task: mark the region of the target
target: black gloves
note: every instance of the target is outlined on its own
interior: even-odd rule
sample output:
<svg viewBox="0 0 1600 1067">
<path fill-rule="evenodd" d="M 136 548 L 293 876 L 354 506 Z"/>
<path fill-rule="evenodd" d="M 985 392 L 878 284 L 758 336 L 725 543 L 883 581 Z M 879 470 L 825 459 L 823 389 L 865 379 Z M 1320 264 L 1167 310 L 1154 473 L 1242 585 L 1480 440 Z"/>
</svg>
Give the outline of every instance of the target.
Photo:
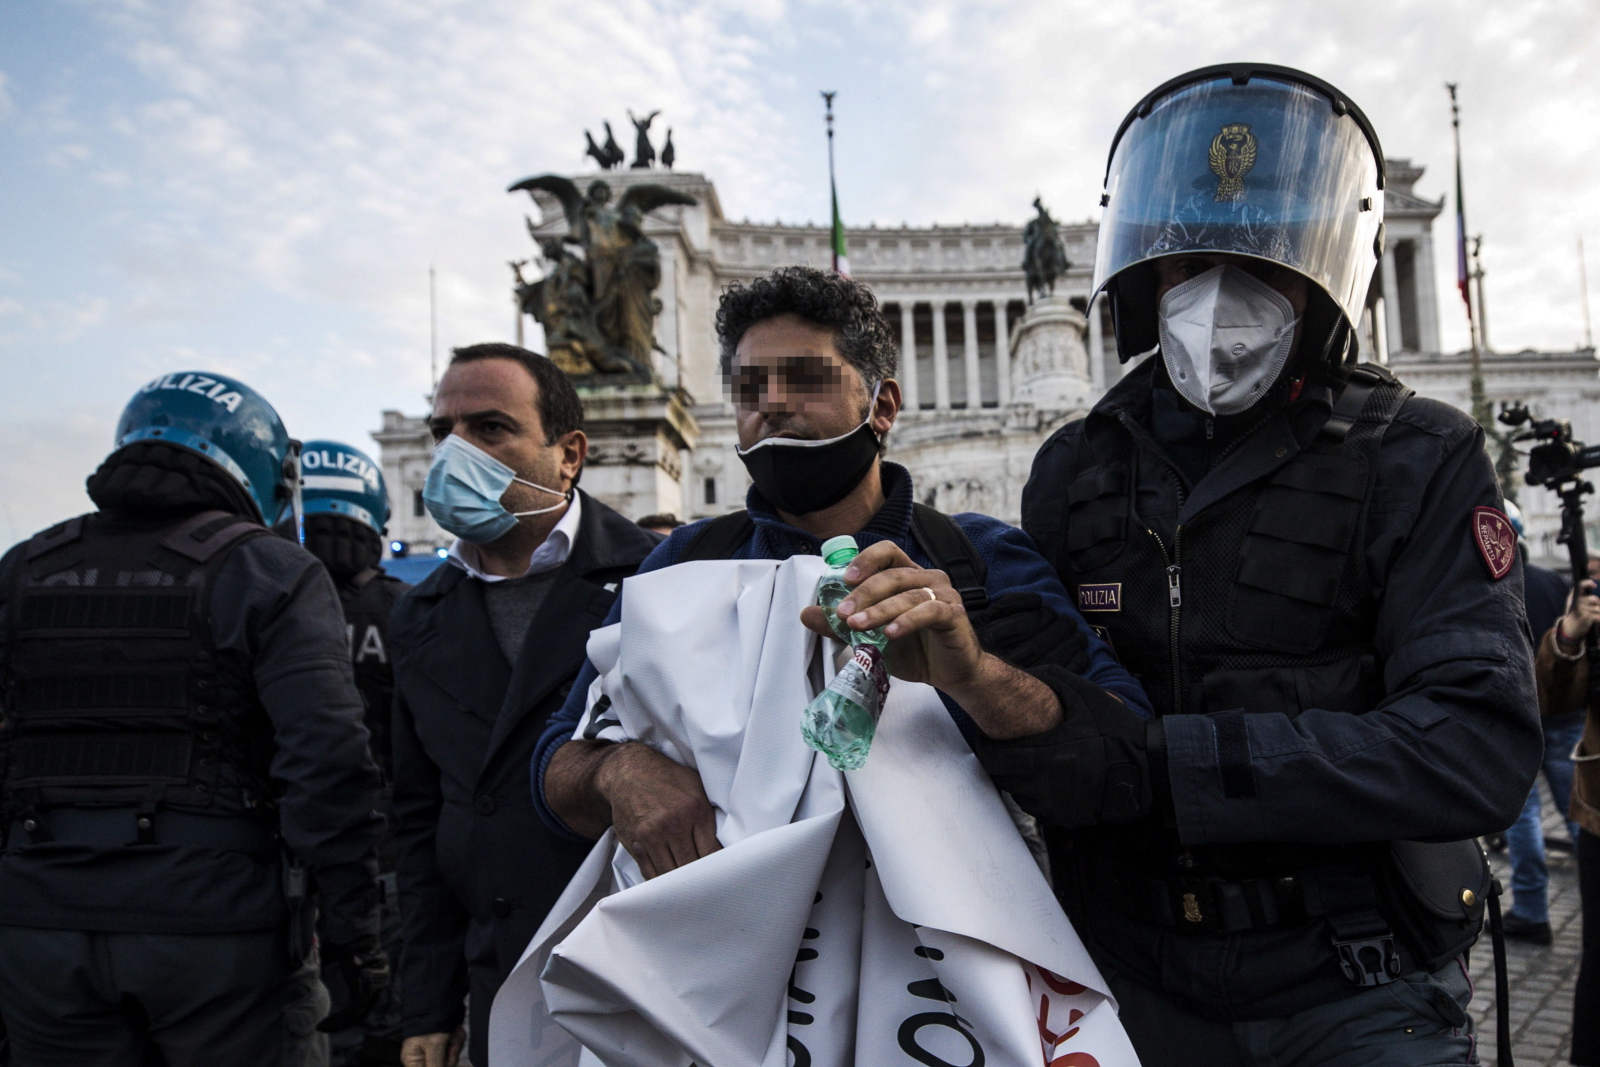
<svg viewBox="0 0 1600 1067">
<path fill-rule="evenodd" d="M 1050 825 L 1066 829 L 1132 821 L 1150 813 L 1167 791 L 1159 720 L 1148 722 L 1098 686 L 1061 667 L 1051 665 L 1028 671 L 1055 691 L 1063 710 L 1063 722 L 1053 729 L 1035 736 L 996 741 L 979 734 L 974 752 L 997 786 L 1011 794 L 1023 810 Z"/>
<path fill-rule="evenodd" d="M 1089 666 L 1088 638 L 1073 619 L 1048 608 L 1037 593 L 1009 593 L 993 599 L 987 608 L 969 615 L 984 650 L 1040 679 L 1055 692 L 1063 708 L 1063 723 L 1044 734 L 998 742 L 980 734 L 974 751 L 997 785 L 1011 794 L 1023 810 L 1049 824 L 1066 829 L 1132 821 L 1152 811 L 1154 790 L 1166 795 L 1164 758 L 1160 749 L 1161 731 L 1081 675 Z"/>
<path fill-rule="evenodd" d="M 1071 617 L 1061 615 L 1045 605 L 1039 593 L 1005 593 L 991 600 L 986 608 L 970 613 L 969 617 L 983 649 L 1019 669 L 1028 670 L 1054 665 L 1078 675 L 1089 668 L 1088 639 Z"/>
<path fill-rule="evenodd" d="M 317 1027 L 322 1032 L 333 1033 L 362 1023 L 390 983 L 389 962 L 375 936 L 340 945 L 324 945 L 322 953 L 322 978 L 330 993 L 331 1013 Z"/>
</svg>

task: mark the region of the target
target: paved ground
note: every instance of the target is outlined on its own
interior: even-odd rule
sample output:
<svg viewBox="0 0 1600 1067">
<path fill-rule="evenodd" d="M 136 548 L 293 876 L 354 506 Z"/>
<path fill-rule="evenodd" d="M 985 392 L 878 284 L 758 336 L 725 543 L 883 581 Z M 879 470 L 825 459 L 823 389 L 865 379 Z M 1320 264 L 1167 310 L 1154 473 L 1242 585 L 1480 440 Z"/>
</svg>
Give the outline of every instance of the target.
<svg viewBox="0 0 1600 1067">
<path fill-rule="evenodd" d="M 1550 875 L 1550 915 L 1555 941 L 1549 948 L 1516 941 L 1507 941 L 1513 1052 L 1517 1067 L 1541 1067 L 1567 1064 L 1570 1047 L 1573 987 L 1578 965 L 1581 926 L 1576 866 L 1570 852 L 1548 852 Z M 1497 1065 L 1492 951 L 1487 933 L 1471 954 L 1471 971 L 1476 993 L 1471 1007 L 1479 1028 L 1479 1053 L 1485 1065 Z M 1557 818 L 1547 793 L 1544 804 L 1546 837 L 1567 837 L 1565 825 Z M 1492 866 L 1509 896 L 1510 871 L 1504 853 L 1491 853 Z"/>
</svg>

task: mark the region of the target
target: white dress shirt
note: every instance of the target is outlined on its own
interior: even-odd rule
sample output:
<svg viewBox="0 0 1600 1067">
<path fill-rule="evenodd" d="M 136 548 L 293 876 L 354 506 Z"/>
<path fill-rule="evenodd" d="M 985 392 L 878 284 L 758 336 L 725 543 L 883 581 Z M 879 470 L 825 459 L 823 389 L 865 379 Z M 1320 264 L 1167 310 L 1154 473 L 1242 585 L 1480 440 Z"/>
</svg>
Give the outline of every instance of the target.
<svg viewBox="0 0 1600 1067">
<path fill-rule="evenodd" d="M 569 557 L 577 537 L 581 520 L 581 496 L 575 489 L 566 512 L 540 545 L 531 554 L 528 567 L 520 578 L 553 570 L 563 565 Z M 481 566 L 481 554 L 478 546 L 457 538 L 448 549 L 447 561 L 465 571 L 471 576 L 488 583 L 504 581 L 508 577 L 486 573 Z"/>
</svg>

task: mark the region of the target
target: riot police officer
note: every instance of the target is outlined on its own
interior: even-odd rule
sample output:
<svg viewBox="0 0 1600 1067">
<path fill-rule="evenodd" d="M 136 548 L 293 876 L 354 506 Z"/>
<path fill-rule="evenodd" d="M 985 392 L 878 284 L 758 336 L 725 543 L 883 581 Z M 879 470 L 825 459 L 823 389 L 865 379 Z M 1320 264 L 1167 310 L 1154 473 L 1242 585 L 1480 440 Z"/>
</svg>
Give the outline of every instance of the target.
<svg viewBox="0 0 1600 1067">
<path fill-rule="evenodd" d="M 399 911 L 390 813 L 393 781 L 389 725 L 394 683 L 388 648 L 389 611 L 411 585 L 384 573 L 379 564 L 390 506 L 381 468 L 362 450 L 331 440 L 306 441 L 300 452 L 305 548 L 321 561 L 335 583 L 344 612 L 350 656 L 374 758 L 383 777 L 380 807 L 387 823 L 378 850 L 383 947 L 391 962 L 399 959 Z M 330 1035 L 332 1067 L 400 1063 L 401 1032 L 397 981 L 393 980 L 362 1021 Z M 326 976 L 330 986 L 338 981 L 336 974 Z"/>
<path fill-rule="evenodd" d="M 1479 426 L 1450 406 L 1417 397 L 1383 367 L 1358 362 L 1356 329 L 1383 246 L 1383 156 L 1373 127 L 1343 92 L 1289 68 L 1237 63 L 1198 70 L 1158 87 L 1125 118 L 1110 151 L 1095 284 L 1108 293 L 1121 358 L 1145 357 L 1087 415 L 1056 432 L 1037 455 L 1023 501 L 1023 524 L 1153 700 L 1154 720 L 1105 704 L 1035 737 L 977 744 L 995 779 L 1046 825 L 1059 892 L 1119 999 L 1122 1020 L 1145 1062 L 1195 1065 L 1473 1062 L 1468 981 L 1458 958 L 1477 936 L 1489 881 L 1474 838 L 1514 821 L 1540 757 L 1540 740 L 1515 536 L 1506 520 Z"/>
<path fill-rule="evenodd" d="M 326 1056 L 316 1025 L 330 1007 L 312 952 L 311 893 L 321 899 L 322 962 L 337 973 L 330 1021 L 359 1016 L 388 975 L 377 932 L 377 784 L 333 585 L 309 553 L 267 531 L 296 501 L 299 450 L 270 405 L 247 385 L 219 374 L 166 374 L 141 388 L 121 415 L 113 451 L 86 484 L 99 510 L 54 526 L 10 550 L 0 562 L 0 667 L 3 671 L 4 850 L 0 858 L 0 1007 L 18 1064 L 280 1065 Z"/>
</svg>

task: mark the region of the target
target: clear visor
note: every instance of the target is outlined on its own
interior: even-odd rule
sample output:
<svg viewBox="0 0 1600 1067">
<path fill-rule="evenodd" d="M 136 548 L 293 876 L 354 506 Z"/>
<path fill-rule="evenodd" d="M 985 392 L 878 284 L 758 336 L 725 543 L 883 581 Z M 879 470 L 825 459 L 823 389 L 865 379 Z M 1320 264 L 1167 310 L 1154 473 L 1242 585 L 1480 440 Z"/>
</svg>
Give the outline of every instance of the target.
<svg viewBox="0 0 1600 1067">
<path fill-rule="evenodd" d="M 1329 97 L 1304 86 L 1258 74 L 1243 86 L 1226 78 L 1190 85 L 1157 100 L 1148 114 L 1131 122 L 1116 147 L 1107 176 L 1108 201 L 1100 227 L 1094 282 L 1096 293 L 1118 273 L 1140 262 L 1184 252 L 1231 253 L 1274 262 L 1305 275 L 1338 303 L 1352 324 L 1358 322 L 1378 256 L 1383 204 L 1373 150 L 1355 119 L 1335 113 Z"/>
</svg>

